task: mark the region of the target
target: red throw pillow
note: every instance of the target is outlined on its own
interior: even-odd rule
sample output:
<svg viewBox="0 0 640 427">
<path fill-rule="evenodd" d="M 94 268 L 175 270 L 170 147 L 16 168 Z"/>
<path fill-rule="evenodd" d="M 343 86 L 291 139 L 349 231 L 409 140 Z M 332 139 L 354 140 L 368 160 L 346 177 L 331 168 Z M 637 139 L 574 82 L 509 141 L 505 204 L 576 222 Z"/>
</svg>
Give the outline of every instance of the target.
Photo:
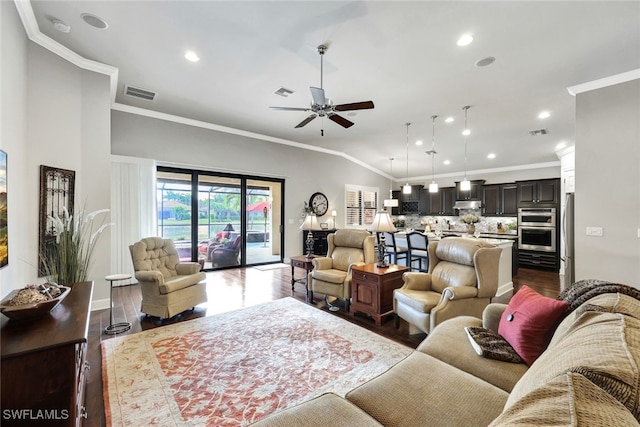
<svg viewBox="0 0 640 427">
<path fill-rule="evenodd" d="M 525 285 L 512 297 L 506 309 L 502 315 L 499 324 L 498 332 L 514 349 L 527 365 L 531 365 L 546 348 L 562 314 L 568 306 L 566 302 L 543 296 Z"/>
</svg>

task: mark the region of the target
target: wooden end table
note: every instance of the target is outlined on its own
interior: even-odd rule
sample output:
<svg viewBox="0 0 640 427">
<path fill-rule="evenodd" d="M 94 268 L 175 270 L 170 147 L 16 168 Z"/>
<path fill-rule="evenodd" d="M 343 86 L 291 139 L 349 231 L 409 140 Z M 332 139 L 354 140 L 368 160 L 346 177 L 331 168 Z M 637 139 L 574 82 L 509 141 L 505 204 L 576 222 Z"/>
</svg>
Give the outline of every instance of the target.
<svg viewBox="0 0 640 427">
<path fill-rule="evenodd" d="M 381 325 L 383 318 L 393 313 L 393 291 L 403 285 L 402 277 L 403 273 L 410 270 L 409 267 L 391 264 L 387 267 L 382 268 L 377 266 L 377 264 L 369 264 L 361 266 L 356 266 L 352 267 L 352 277 L 351 292 L 352 292 L 350 313 L 353 315 L 357 312 L 366 313 L 372 317 L 377 325 Z"/>
<path fill-rule="evenodd" d="M 291 269 L 291 291 L 293 296 L 294 291 L 294 287 L 295 283 L 304 283 L 305 287 L 306 297 L 306 301 L 309 302 L 309 290 L 307 280 L 309 272 L 313 270 L 313 265 L 312 263 L 314 256 L 308 257 L 305 255 L 290 257 Z M 305 270 L 304 277 L 296 279 L 295 276 L 295 268 L 297 267 Z"/>
</svg>

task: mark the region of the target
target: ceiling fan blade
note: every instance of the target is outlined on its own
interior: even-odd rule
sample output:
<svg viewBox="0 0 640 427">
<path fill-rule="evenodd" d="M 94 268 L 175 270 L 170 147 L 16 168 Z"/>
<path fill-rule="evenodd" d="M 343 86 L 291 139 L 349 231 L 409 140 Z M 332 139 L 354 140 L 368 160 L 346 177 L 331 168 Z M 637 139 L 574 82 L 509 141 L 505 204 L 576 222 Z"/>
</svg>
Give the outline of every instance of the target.
<svg viewBox="0 0 640 427">
<path fill-rule="evenodd" d="M 269 108 L 274 110 L 289 111 L 310 111 L 310 109 L 308 108 L 287 107 L 270 106 Z"/>
<path fill-rule="evenodd" d="M 354 123 L 348 120 L 343 117 L 336 114 L 329 114 L 328 117 L 329 119 L 342 126 L 345 128 L 348 128 L 355 124 Z"/>
<path fill-rule="evenodd" d="M 325 92 L 322 88 L 312 87 L 310 87 L 311 92 L 314 104 L 316 104 L 324 107 L 326 104 Z"/>
<path fill-rule="evenodd" d="M 362 102 L 351 103 L 345 104 L 335 105 L 334 108 L 337 111 L 347 111 L 354 110 L 369 109 L 373 109 L 375 104 L 371 101 L 364 101 Z"/>
<path fill-rule="evenodd" d="M 296 124 L 295 128 L 300 128 L 304 126 L 317 117 L 317 114 L 313 113 L 315 114 L 312 114 L 306 118 L 301 122 L 297 125 Z"/>
</svg>

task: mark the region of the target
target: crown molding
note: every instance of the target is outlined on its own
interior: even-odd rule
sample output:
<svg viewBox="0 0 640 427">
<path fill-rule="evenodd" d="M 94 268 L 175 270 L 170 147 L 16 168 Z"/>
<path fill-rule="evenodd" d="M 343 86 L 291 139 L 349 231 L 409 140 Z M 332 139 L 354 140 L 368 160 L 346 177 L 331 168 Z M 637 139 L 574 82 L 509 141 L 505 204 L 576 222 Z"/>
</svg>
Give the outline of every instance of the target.
<svg viewBox="0 0 640 427">
<path fill-rule="evenodd" d="M 573 96 L 582 93 L 626 82 L 633 80 L 640 79 L 640 69 L 636 69 L 630 71 L 588 82 L 572 86 L 567 88 L 568 92 Z"/>
</svg>

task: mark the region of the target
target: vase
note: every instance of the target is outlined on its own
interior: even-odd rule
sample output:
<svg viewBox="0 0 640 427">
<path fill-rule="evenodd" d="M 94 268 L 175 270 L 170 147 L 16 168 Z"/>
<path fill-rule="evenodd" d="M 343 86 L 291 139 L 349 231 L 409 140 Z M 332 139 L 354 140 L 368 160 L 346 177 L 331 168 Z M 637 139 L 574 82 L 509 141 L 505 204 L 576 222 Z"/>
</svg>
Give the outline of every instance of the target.
<svg viewBox="0 0 640 427">
<path fill-rule="evenodd" d="M 468 224 L 467 227 L 467 234 L 472 235 L 475 233 L 475 225 L 473 224 Z"/>
</svg>

